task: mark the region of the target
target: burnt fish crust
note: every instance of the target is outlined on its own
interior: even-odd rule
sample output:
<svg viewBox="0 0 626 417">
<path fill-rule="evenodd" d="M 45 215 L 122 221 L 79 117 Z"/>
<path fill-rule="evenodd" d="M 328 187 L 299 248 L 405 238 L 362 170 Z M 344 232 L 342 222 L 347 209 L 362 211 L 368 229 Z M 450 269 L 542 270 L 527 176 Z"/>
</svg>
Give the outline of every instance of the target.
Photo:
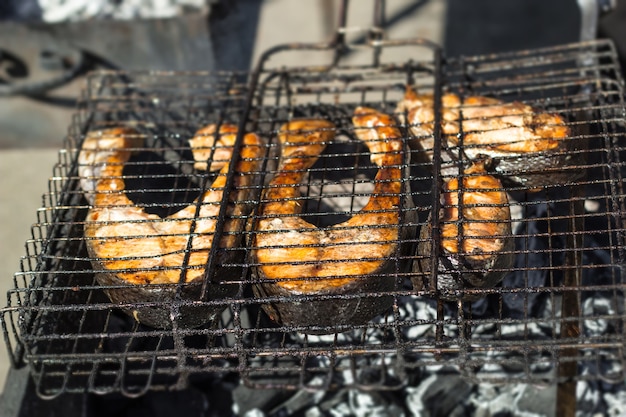
<svg viewBox="0 0 626 417">
<path fill-rule="evenodd" d="M 124 190 L 123 170 L 132 153 L 143 145 L 143 136 L 131 128 L 116 128 L 91 132 L 87 135 L 79 155 L 81 185 L 90 204 L 84 227 L 85 244 L 98 281 L 111 301 L 140 323 L 157 328 L 171 328 L 175 319 L 180 327 L 196 327 L 213 321 L 226 308 L 226 303 L 200 303 L 206 265 L 212 247 L 216 221 L 237 131 L 234 125 L 222 125 L 217 131 L 217 126 L 210 125 L 197 131 L 190 144 L 198 169 L 207 169 L 207 152 L 214 152 L 210 170 L 219 170 L 219 174 L 210 187 L 192 204 L 165 218 L 147 213 L 128 198 Z M 236 169 L 241 175 L 236 176 L 235 188 L 229 200 L 228 216 L 218 250 L 215 278 L 206 284 L 207 300 L 220 301 L 237 293 L 239 284 L 227 282 L 241 278 L 243 268 L 229 265 L 242 265 L 246 251 L 240 249 L 245 221 L 243 217 L 252 209 L 247 202 L 257 180 L 263 141 L 256 135 L 246 133 Z M 172 306 L 178 299 L 182 303 L 179 312 L 172 310 Z"/>
<path fill-rule="evenodd" d="M 199 327 L 214 322 L 226 307 L 226 303 L 222 304 L 206 304 L 196 301 L 201 299 L 202 293 L 202 283 L 198 280 L 183 284 L 180 290 L 177 290 L 176 285 L 168 284 L 130 284 L 105 268 L 96 261 L 92 261 L 95 268 L 100 270 L 95 276 L 98 283 L 102 286 L 107 297 L 125 313 L 140 323 L 147 326 L 162 329 L 170 329 L 175 319 L 180 327 L 189 328 Z M 228 279 L 235 279 L 239 276 L 236 271 L 230 270 L 221 271 L 217 270 L 216 275 L 226 277 L 226 281 L 218 284 L 210 283 L 207 288 L 208 300 L 224 300 L 235 295 L 239 287 L 238 283 L 229 283 Z M 176 311 L 172 308 L 177 299 L 177 291 L 179 291 L 180 304 Z M 132 303 L 133 307 L 124 307 Z"/>
<path fill-rule="evenodd" d="M 379 167 L 374 183 L 374 190 L 366 205 L 345 222 L 320 229 L 299 216 L 301 210 L 298 187 L 307 171 L 315 163 L 327 143 L 334 139 L 335 126 L 330 122 L 316 119 L 298 120 L 286 123 L 280 130 L 281 158 L 277 172 L 266 190 L 252 236 L 253 273 L 256 283 L 253 288 L 258 297 L 277 297 L 273 300 L 261 304 L 266 313 L 280 325 L 302 328 L 301 332 L 322 334 L 343 331 L 338 327 L 362 325 L 391 307 L 394 298 L 386 293 L 394 290 L 399 270 L 408 270 L 410 264 L 402 260 L 409 252 L 402 242 L 415 232 L 404 223 L 413 224 L 414 210 L 400 211 L 411 207 L 409 183 L 402 180 L 406 174 L 404 164 L 404 141 L 392 118 L 373 109 L 359 107 L 355 111 L 353 119 L 355 134 L 369 148 L 371 160 Z"/>
<path fill-rule="evenodd" d="M 465 171 L 461 179 L 453 178 L 445 183 L 441 197 L 442 203 L 439 228 L 440 236 L 438 267 L 436 275 L 431 273 L 432 244 L 433 240 L 432 214 L 420 230 L 420 241 L 418 245 L 418 257 L 414 264 L 413 286 L 417 290 L 428 289 L 430 276 L 435 276 L 437 293 L 444 300 L 452 301 L 460 299 L 470 301 L 478 299 L 481 295 L 465 291 L 471 289 L 490 288 L 496 286 L 513 266 L 515 246 L 511 228 L 511 221 L 508 197 L 498 179 L 486 173 L 484 161 L 478 161 Z M 463 207 L 459 205 L 459 194 L 462 194 Z M 463 185 L 462 193 L 459 189 L 459 180 Z"/>
<path fill-rule="evenodd" d="M 494 171 L 506 181 L 532 189 L 567 183 L 585 174 L 578 166 L 582 163 L 580 139 L 574 138 L 570 129 L 562 115 L 544 112 L 518 101 L 506 102 L 493 98 L 481 96 L 462 97 L 449 93 L 442 96 L 442 175 L 455 175 L 459 161 L 475 160 L 483 155 L 491 158 Z M 411 147 L 422 151 L 421 156 L 432 163 L 434 143 L 434 99 L 432 94 L 417 94 L 411 87 L 407 87 L 404 99 L 399 102 L 396 111 L 398 118 L 406 124 L 414 137 L 410 142 Z"/>
</svg>

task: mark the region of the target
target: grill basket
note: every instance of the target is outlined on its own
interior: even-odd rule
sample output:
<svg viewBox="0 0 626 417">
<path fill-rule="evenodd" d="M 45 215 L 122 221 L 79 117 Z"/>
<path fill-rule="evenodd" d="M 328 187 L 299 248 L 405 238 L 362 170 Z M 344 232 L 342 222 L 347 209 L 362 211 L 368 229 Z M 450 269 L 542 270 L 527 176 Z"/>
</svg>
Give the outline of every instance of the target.
<svg viewBox="0 0 626 417">
<path fill-rule="evenodd" d="M 438 47 L 424 42 L 377 41 L 370 62 L 334 61 L 326 46 L 293 46 L 269 52 L 253 74 L 163 73 L 97 73 L 90 75 L 79 109 L 58 159 L 11 292 L 2 323 L 14 366 L 29 365 L 40 396 L 50 398 L 66 392 L 120 393 L 134 397 L 150 390 L 180 389 L 204 379 L 237 376 L 250 387 L 322 390 L 343 387 L 398 389 L 431 370 L 449 369 L 475 381 L 547 383 L 590 379 L 620 384 L 625 378 L 624 349 L 624 192 L 623 187 L 625 114 L 623 83 L 613 44 L 604 40 L 498 55 L 443 59 Z M 328 232 L 360 211 L 372 196 L 377 169 L 351 121 L 356 106 L 367 106 L 392 115 L 408 84 L 433 93 L 436 104 L 448 91 L 462 96 L 479 95 L 529 104 L 539 112 L 562 115 L 575 142 L 564 179 L 540 188 L 503 182 L 510 201 L 514 265 L 505 269 L 501 286 L 457 292 L 457 301 L 444 301 L 437 286 L 437 275 L 406 267 L 422 260 L 438 268 L 438 236 L 419 234 L 425 224 L 437 224 L 442 186 L 449 178 L 439 158 L 432 164 L 408 144 L 415 137 L 401 124 L 402 142 L 400 223 L 394 226 L 396 250 L 384 260 L 391 267 L 371 274 L 393 284 L 383 289 L 368 287 L 358 293 L 288 295 L 258 291 L 260 283 L 256 225 L 267 217 L 261 211 L 280 163 L 279 128 L 288 121 L 314 117 L 332 121 L 334 135 L 315 164 L 293 185 L 301 193 L 288 200 L 303 207 L 302 219 Z M 243 131 L 254 132 L 265 140 L 255 184 L 240 202 L 251 206 L 244 218 L 247 228 L 227 229 L 227 192 L 221 201 L 214 241 L 229 235 L 241 235 L 241 247 L 211 250 L 207 259 L 204 289 L 196 300 L 183 297 L 187 283 L 167 284 L 177 294 L 171 299 L 113 303 L 106 296 L 87 251 L 84 230 L 89 203 L 80 187 L 78 154 L 88 132 L 118 126 L 133 127 L 144 140 L 123 169 L 127 195 L 146 212 L 165 217 L 187 206 L 199 206 L 197 199 L 219 175 L 224 175 L 227 191 L 239 186 L 235 159 L 225 175 L 196 170 L 188 140 L 207 123 L 235 123 L 240 127 L 234 150 L 242 149 Z M 281 324 L 270 318 L 264 306 L 283 303 L 304 310 L 313 317 L 336 314 L 331 305 L 375 303 L 388 302 L 383 312 L 355 325 L 332 316 L 329 324 Z M 304 51 L 326 54 L 330 65 L 269 68 L 270 60 L 281 54 Z M 184 310 L 218 306 L 222 314 L 199 327 L 185 327 L 181 320 Z M 147 309 L 157 309 L 172 319 L 169 328 L 156 328 L 137 323 L 132 314 Z M 424 60 L 385 62 L 385 52 L 393 47 L 419 51 Z M 223 284 L 234 288 L 225 298 L 209 298 L 205 287 Z M 224 250 L 241 252 L 240 260 L 223 266 L 220 255 Z M 227 281 L 214 272 L 227 265 L 239 272 Z M 434 142 L 440 146 L 444 136 L 435 122 Z M 422 243 L 434 249 L 429 255 L 418 249 Z M 426 283 L 420 290 L 411 285 L 411 279 Z M 476 301 L 463 301 L 466 293 L 478 296 Z M 120 285 L 117 290 L 132 290 L 135 285 Z M 379 262 L 375 249 L 367 255 Z"/>
</svg>

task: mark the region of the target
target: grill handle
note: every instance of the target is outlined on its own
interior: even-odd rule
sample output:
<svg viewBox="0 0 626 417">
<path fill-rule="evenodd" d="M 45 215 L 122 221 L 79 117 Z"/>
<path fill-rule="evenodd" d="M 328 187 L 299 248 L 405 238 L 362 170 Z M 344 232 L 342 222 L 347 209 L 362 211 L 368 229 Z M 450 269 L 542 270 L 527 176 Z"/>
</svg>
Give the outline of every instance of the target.
<svg viewBox="0 0 626 417">
<path fill-rule="evenodd" d="M 335 50 L 332 66 L 336 66 L 343 55 L 351 49 L 346 39 L 347 32 L 366 31 L 367 35 L 364 43 L 373 49 L 373 65 L 378 66 L 380 62 L 381 47 L 380 43 L 385 37 L 384 29 L 386 4 L 386 0 L 375 0 L 372 26 L 366 29 L 360 28 L 349 28 L 347 22 L 347 18 L 349 7 L 349 0 L 342 0 L 340 5 L 338 26 L 334 40 L 331 43 Z"/>
<path fill-rule="evenodd" d="M 388 47 L 413 46 L 423 47 L 435 51 L 440 51 L 441 46 L 434 42 L 423 38 L 393 39 L 386 39 L 384 28 L 386 0 L 375 0 L 374 9 L 374 17 L 372 25 L 366 28 L 360 27 L 348 27 L 348 21 L 349 0 L 342 0 L 340 5 L 338 27 L 334 36 L 330 41 L 314 43 L 294 43 L 280 44 L 264 51 L 259 58 L 252 72 L 253 77 L 263 71 L 269 70 L 266 65 L 271 57 L 280 53 L 297 50 L 302 51 L 334 51 L 329 65 L 323 64 L 299 68 L 303 69 L 308 68 L 314 71 L 321 72 L 328 71 L 339 66 L 341 59 L 350 52 L 357 50 L 371 50 L 373 54 L 371 66 L 376 69 L 382 66 L 380 58 L 383 48 Z M 366 32 L 366 36 L 359 38 L 357 42 L 348 42 L 347 33 L 360 33 Z"/>
<path fill-rule="evenodd" d="M 597 35 L 598 21 L 601 16 L 613 10 L 617 7 L 617 0 L 577 0 L 578 5 L 581 13 L 581 18 L 580 41 L 590 41 L 595 39 Z"/>
</svg>

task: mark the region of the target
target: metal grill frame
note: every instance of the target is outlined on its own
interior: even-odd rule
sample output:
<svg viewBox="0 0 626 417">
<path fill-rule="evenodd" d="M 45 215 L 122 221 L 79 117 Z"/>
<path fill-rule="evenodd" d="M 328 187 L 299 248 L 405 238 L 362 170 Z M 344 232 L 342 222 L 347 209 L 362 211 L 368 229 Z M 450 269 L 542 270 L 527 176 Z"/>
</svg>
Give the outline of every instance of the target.
<svg viewBox="0 0 626 417">
<path fill-rule="evenodd" d="M 380 57 L 385 48 L 406 45 L 402 42 L 375 40 L 372 65 L 342 66 L 339 59 L 324 67 L 267 69 L 261 65 L 248 82 L 248 74 L 113 73 L 93 74 L 52 177 L 22 262 L 1 320 L 14 367 L 29 364 L 41 397 L 50 398 L 65 392 L 120 392 L 133 397 L 152 389 L 184 388 L 196 378 L 219 378 L 235 373 L 248 385 L 260 388 L 304 388 L 316 390 L 350 386 L 372 389 L 396 389 L 405 385 L 414 371 L 450 365 L 474 381 L 547 383 L 586 379 L 620 383 L 624 380 L 624 311 L 585 317 L 580 311 L 583 292 L 613 290 L 616 296 L 625 289 L 620 276 L 614 277 L 613 285 L 583 286 L 580 282 L 583 266 L 584 235 L 597 233 L 583 229 L 581 222 L 595 216 L 585 213 L 583 188 L 604 187 L 595 198 L 606 204 L 607 229 L 598 231 L 606 234 L 615 250 L 607 267 L 621 272 L 626 259 L 623 232 L 625 221 L 623 165 L 625 117 L 624 92 L 615 50 L 610 42 L 598 41 L 513 53 L 444 60 L 437 46 L 420 40 L 405 43 L 420 48 L 432 48 L 434 59 L 426 63 L 385 63 Z M 568 213 L 549 214 L 548 225 L 564 221 L 572 228 L 561 234 L 568 240 L 567 261 L 571 267 L 561 286 L 484 289 L 484 295 L 519 294 L 526 299 L 533 293 L 564 297 L 561 311 L 554 302 L 551 318 L 535 318 L 526 311 L 521 319 L 508 317 L 501 311 L 491 318 L 475 317 L 468 303 L 447 304 L 437 300 L 432 288 L 416 295 L 411 289 L 395 290 L 393 309 L 383 317 L 349 332 L 351 338 L 340 342 L 336 336 L 306 336 L 270 323 L 257 307 L 264 301 L 250 296 L 246 289 L 250 279 L 242 279 L 239 295 L 230 301 L 219 325 L 215 328 L 157 330 L 121 322 L 115 307 L 102 296 L 101 289 L 89 276 L 92 268 L 60 267 L 59 262 L 85 262 L 72 251 L 67 231 L 86 208 L 77 185 L 76 156 L 85 132 L 98 127 L 103 104 L 108 100 L 121 119 L 140 120 L 150 117 L 149 131 L 158 136 L 158 128 L 171 123 L 172 114 L 182 116 L 183 133 L 173 133 L 178 139 L 208 120 L 240 119 L 240 129 L 270 133 L 277 127 L 263 127 L 264 112 L 310 104 L 311 86 L 298 90 L 302 85 L 336 78 L 344 82 L 325 98 L 340 97 L 339 107 L 360 104 L 368 94 L 378 95 L 377 107 L 388 112 L 401 95 L 404 82 L 415 82 L 415 76 L 434 89 L 438 108 L 442 91 L 447 88 L 508 97 L 574 85 L 583 87 L 570 103 L 581 102 L 579 110 L 593 116 L 580 125 L 592 124 L 597 131 L 580 133 L 581 137 L 599 142 L 595 150 L 600 161 L 587 169 L 601 171 L 600 179 L 579 180 L 553 191 L 526 206 L 554 203 L 568 205 Z M 509 325 L 527 330 L 534 323 L 553 327 L 552 337 L 542 341 L 524 336 L 519 340 L 507 340 L 501 330 Z M 436 317 L 400 317 L 399 312 L 406 298 L 428 300 L 436 306 Z M 616 332 L 595 338 L 584 336 L 586 320 L 612 319 Z M 579 374 L 578 365 L 606 361 L 615 365 L 615 373 Z M 286 46 L 267 53 L 262 62 L 274 53 L 311 48 L 315 50 L 334 49 L 336 44 Z M 402 333 L 423 326 L 433 329 L 434 337 L 409 341 Z M 471 338 L 479 325 L 500 328 L 499 337 L 482 339 Z M 146 115 L 134 115 L 126 108 L 128 98 L 145 103 Z M 424 190 L 425 195 L 439 192 L 441 184 L 436 163 L 430 179 L 434 188 Z M 504 379 L 490 374 L 489 367 L 506 367 L 515 371 Z M 120 97 L 106 94 L 107 77 L 123 91 Z M 382 331 L 384 343 L 368 343 L 367 333 Z M 549 94 L 542 99 L 550 106 L 563 97 Z M 58 277 L 71 277 L 69 282 L 59 286 Z M 546 65 L 541 78 L 533 71 Z M 560 265 L 548 265 L 545 270 L 558 270 Z M 100 328 L 88 329 L 93 323 L 103 323 Z M 217 86 L 205 80 L 218 78 Z M 435 139 L 441 141 L 441 132 L 435 131 Z M 453 327 L 459 336 L 448 336 Z M 435 202 L 428 210 L 438 212 Z M 193 341 L 202 339 L 200 349 Z"/>
<path fill-rule="evenodd" d="M 348 351 L 340 350 L 350 364 L 342 367 L 333 352 L 319 351 L 322 356 L 326 355 L 336 372 L 353 372 L 347 380 L 355 381 L 355 386 L 368 387 L 358 382 L 358 368 L 370 368 L 388 376 L 398 369 L 389 370 L 384 355 L 389 354 L 394 365 L 407 369 L 428 368 L 450 353 L 464 375 L 473 380 L 499 383 L 512 381 L 542 383 L 553 381 L 563 382 L 573 379 L 600 379 L 614 383 L 622 382 L 621 371 L 613 375 L 577 375 L 577 364 L 589 359 L 576 353 L 581 345 L 581 327 L 580 293 L 593 290 L 593 286 L 581 285 L 582 240 L 583 202 L 582 187 L 591 184 L 581 180 L 565 185 L 570 197 L 544 197 L 539 203 L 569 202 L 569 215 L 548 215 L 556 219 L 571 217 L 568 231 L 564 232 L 568 240 L 567 247 L 575 249 L 568 253 L 564 262 L 570 266 L 563 279 L 563 288 L 522 288 L 521 292 L 555 292 L 563 294 L 562 320 L 563 326 L 546 345 L 530 346 L 522 342 L 521 346 L 506 340 L 496 345 L 492 339 L 482 346 L 479 341 L 470 340 L 472 323 L 482 321 L 466 316 L 467 304 L 459 301 L 456 319 L 450 317 L 439 302 L 437 308 L 436 335 L 433 345 L 425 347 L 418 343 L 403 343 L 403 350 L 427 354 L 414 362 L 406 357 L 395 357 L 394 347 L 388 351 L 383 347 L 378 353 L 381 358 L 376 366 L 369 364 L 368 359 L 377 362 L 373 352 L 367 360 L 360 357 L 355 361 Z M 442 90 L 460 92 L 464 94 L 481 94 L 515 100 L 520 96 L 532 96 L 533 92 L 566 87 L 570 83 L 581 90 L 573 95 L 583 97 L 600 84 L 609 91 L 594 91 L 602 102 L 604 93 L 615 94 L 617 113 L 607 118 L 622 126 L 623 84 L 612 46 L 604 41 L 592 42 L 504 54 L 443 60 L 436 45 L 412 40 L 404 41 L 375 41 L 370 42 L 372 52 L 371 68 L 375 68 L 387 77 L 383 87 L 376 83 L 376 76 L 369 78 L 361 73 L 353 78 L 350 87 L 338 88 L 337 94 L 358 92 L 365 96 L 379 87 L 384 98 L 375 107 L 389 111 L 395 102 L 386 95 L 393 89 L 393 81 L 401 82 L 403 74 L 409 84 L 414 81 L 410 62 L 402 65 L 381 62 L 381 54 L 388 48 L 416 45 L 432 49 L 434 58 L 431 66 L 435 106 L 440 109 Z M 275 101 L 270 106 L 290 108 L 284 113 L 293 114 L 299 94 L 312 96 L 333 91 L 326 86 L 330 78 L 336 81 L 350 79 L 350 66 L 338 65 L 343 48 L 351 48 L 343 44 L 330 64 L 313 67 L 296 67 L 267 69 L 263 66 L 274 54 L 305 50 L 323 50 L 336 48 L 336 43 L 326 44 L 286 45 L 268 51 L 257 68 L 258 82 L 253 77 L 251 91 L 257 95 L 253 109 L 264 108 L 266 99 Z M 488 373 L 480 374 L 475 370 L 491 363 L 512 367 L 523 366 L 525 370 L 508 378 L 491 377 Z M 619 331 L 614 342 L 600 341 L 589 344 L 589 349 L 615 348 L 614 361 L 623 364 L 623 341 Z M 611 185 L 611 192 L 605 190 L 614 214 L 621 212 L 620 191 Z M 461 327 L 466 326 L 465 336 L 446 338 L 444 327 L 454 321 Z M 543 362 L 558 364 L 551 375 L 531 371 L 528 365 Z M 623 240 L 617 225 L 615 267 L 621 268 L 623 256 Z M 440 166 L 434 162 L 432 173 L 433 194 L 438 194 L 441 189 Z M 438 129 L 441 113 L 435 111 L 435 161 L 439 160 L 437 152 L 441 147 L 441 133 Z M 618 140 L 620 133 L 606 135 L 606 150 L 619 149 Z M 549 69 L 538 75 L 532 72 L 543 65 L 558 67 L 568 61 L 577 63 L 572 67 L 562 67 L 558 70 Z M 528 100 L 534 105 L 565 97 L 544 92 L 546 97 Z M 417 294 L 436 298 L 436 274 L 432 274 L 430 290 Z M 270 84 L 279 78 L 287 86 L 268 93 L 266 84 Z M 388 382 L 382 377 L 374 386 L 378 389 L 385 386 L 396 388 L 392 376 Z M 502 352 L 516 352 L 521 357 L 493 360 Z M 619 184 L 621 175 L 614 171 L 607 174 L 613 186 Z M 503 293 L 501 288 L 477 290 L 483 295 Z M 495 318 L 492 324 L 514 323 L 516 320 L 503 318 L 500 311 L 500 319 Z M 587 123 L 588 115 L 575 115 L 577 125 Z M 417 75 L 427 67 L 418 63 L 413 69 Z M 507 191 L 528 191 L 522 187 L 508 186 Z M 438 213 L 437 199 L 433 199 L 432 213 Z M 363 89 L 359 89 L 360 75 L 367 80 Z M 258 124 L 245 124 L 246 129 L 257 130 Z M 251 381 L 254 386 L 271 388 L 273 384 L 259 384 Z M 436 359 L 432 362 L 425 358 L 432 353 Z M 317 104 L 332 105 L 325 102 L 318 97 Z M 373 101 L 364 98 L 356 104 Z M 616 158 L 621 159 L 614 151 L 609 151 Z M 528 312 L 524 311 L 524 321 L 528 319 Z M 341 97 L 335 100 L 342 107 Z M 256 114 L 252 120 L 263 119 Z M 582 137 L 586 136 L 590 133 L 578 133 Z M 556 265 L 551 269 L 558 269 L 563 265 Z M 404 295 L 400 290 L 393 295 Z M 606 58 L 614 64 L 604 63 Z M 396 335 L 400 331 L 392 326 Z M 538 355 L 531 353 L 536 347 Z M 304 104 L 312 104 L 303 98 Z M 596 86 L 587 85 L 588 80 Z M 606 47 L 605 52 L 596 52 Z M 301 355 L 310 355 L 308 350 Z M 402 92 L 401 86 L 395 93 Z M 603 109 L 603 117 L 608 113 Z M 616 290 L 622 285 L 616 284 Z"/>
</svg>

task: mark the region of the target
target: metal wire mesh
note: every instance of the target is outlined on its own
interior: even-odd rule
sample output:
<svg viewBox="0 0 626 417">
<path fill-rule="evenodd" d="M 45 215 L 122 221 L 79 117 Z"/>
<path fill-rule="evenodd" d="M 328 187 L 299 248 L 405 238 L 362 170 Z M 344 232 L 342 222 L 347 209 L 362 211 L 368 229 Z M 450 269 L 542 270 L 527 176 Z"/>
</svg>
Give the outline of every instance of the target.
<svg viewBox="0 0 626 417">
<path fill-rule="evenodd" d="M 624 380 L 624 206 L 623 171 L 625 115 L 623 84 L 613 46 L 605 40 L 523 52 L 442 60 L 434 48 L 430 60 L 312 68 L 263 68 L 248 81 L 245 74 L 99 74 L 92 76 L 46 195 L 3 316 L 3 326 L 15 364 L 28 363 L 42 397 L 68 392 L 122 392 L 132 397 L 151 389 L 182 388 L 201 379 L 238 375 L 248 386 L 323 389 L 341 386 L 393 389 L 403 386 L 420 370 L 450 367 L 474 380 L 541 382 L 586 379 L 620 382 Z M 439 284 L 440 238 L 420 231 L 439 223 L 443 185 L 451 178 L 471 177 L 446 171 L 446 159 L 424 159 L 424 152 L 408 145 L 416 139 L 409 126 L 398 123 L 401 156 L 390 168 L 402 171 L 399 192 L 383 194 L 399 203 L 375 213 L 400 212 L 397 225 L 345 226 L 374 197 L 379 170 L 351 117 L 360 105 L 393 115 L 408 83 L 421 92 L 434 92 L 435 103 L 447 92 L 463 97 L 483 96 L 531 105 L 537 113 L 561 115 L 576 146 L 561 152 L 569 159 L 551 183 L 540 187 L 506 180 L 506 176 L 534 170 L 532 166 L 496 173 L 508 198 L 512 264 L 501 267 L 502 282 L 489 288 L 462 288 L 444 298 Z M 117 304 L 106 297 L 86 248 L 84 232 L 89 204 L 80 186 L 78 154 L 88 131 L 123 125 L 135 128 L 146 142 L 123 167 L 127 194 L 136 205 L 163 218 L 193 203 L 217 175 L 196 170 L 187 140 L 204 124 L 230 122 L 263 138 L 261 163 L 254 173 L 258 181 L 243 200 L 252 204 L 243 217 L 247 226 L 233 231 L 224 227 L 228 216 L 221 210 L 215 236 L 241 236 L 238 258 L 225 263 L 213 247 L 207 259 L 208 283 L 233 286 L 234 291 L 221 298 L 181 296 L 189 284 L 171 283 L 177 297 Z M 261 223 L 300 218 L 332 237 L 340 224 L 347 234 L 384 228 L 394 231 L 390 254 L 370 245 L 360 259 L 386 265 L 355 277 L 339 269 L 317 282 L 349 277 L 356 283 L 349 291 L 281 291 L 263 269 L 262 237 L 276 235 L 270 249 L 322 250 L 337 242 L 290 244 L 282 232 L 301 233 L 304 229 L 262 230 Z M 315 163 L 300 172 L 285 172 L 285 145 L 280 138 L 284 124 L 315 117 L 334 124 L 314 131 L 332 133 Z M 148 307 L 163 310 L 170 327 L 156 328 L 137 323 L 132 316 Z M 277 270 L 283 273 L 292 265 L 322 269 L 346 261 L 332 256 L 307 261 L 295 256 Z M 181 317 L 221 305 L 221 316 L 197 327 L 186 327 Z M 263 211 L 273 201 L 301 206 L 303 213 Z M 436 149 L 447 139 L 435 122 L 433 137 Z M 214 272 L 225 266 L 238 268 L 228 281 Z M 234 162 L 227 176 L 227 187 L 238 187 Z M 294 181 L 280 184 L 273 180 L 283 174 Z M 455 149 L 464 151 L 466 131 Z M 435 269 L 417 268 L 425 261 Z M 135 288 L 130 284 L 117 286 L 123 290 Z M 551 176 L 550 168 L 539 175 Z"/>
</svg>

